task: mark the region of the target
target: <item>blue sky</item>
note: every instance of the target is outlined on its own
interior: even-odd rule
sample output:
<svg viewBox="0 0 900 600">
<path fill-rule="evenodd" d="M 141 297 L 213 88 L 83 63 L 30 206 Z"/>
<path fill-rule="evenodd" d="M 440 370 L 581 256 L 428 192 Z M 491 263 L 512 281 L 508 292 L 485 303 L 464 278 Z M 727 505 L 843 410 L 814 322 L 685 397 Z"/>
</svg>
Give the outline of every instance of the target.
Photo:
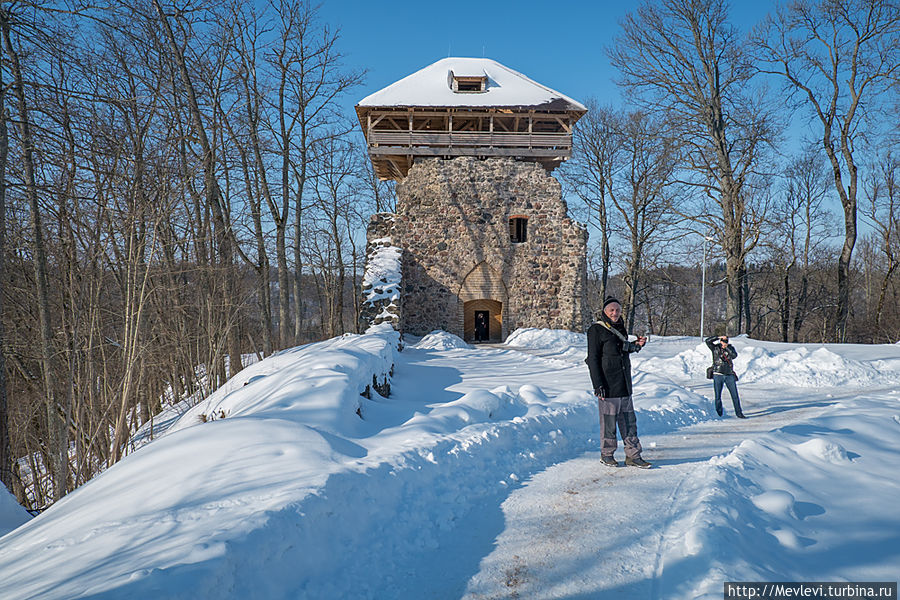
<svg viewBox="0 0 900 600">
<path fill-rule="evenodd" d="M 579 101 L 594 97 L 602 103 L 619 103 L 620 96 L 613 81 L 615 74 L 603 50 L 614 42 L 621 18 L 640 4 L 637 0 L 599 1 L 524 1 L 458 0 L 444 2 L 401 0 L 379 2 L 356 0 L 324 0 L 320 13 L 326 22 L 341 29 L 341 46 L 350 67 L 368 69 L 365 84 L 354 93 L 351 104 L 446 56 L 485 57 L 493 59 Z M 735 24 L 748 28 L 763 18 L 775 4 L 772 0 L 736 0 L 731 3 Z"/>
</svg>

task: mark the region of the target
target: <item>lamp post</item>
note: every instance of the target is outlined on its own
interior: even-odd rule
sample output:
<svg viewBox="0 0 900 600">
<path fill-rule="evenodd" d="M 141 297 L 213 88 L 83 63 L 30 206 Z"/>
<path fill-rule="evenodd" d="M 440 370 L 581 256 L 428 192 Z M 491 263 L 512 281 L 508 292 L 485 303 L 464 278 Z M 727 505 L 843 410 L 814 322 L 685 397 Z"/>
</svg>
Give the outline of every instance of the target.
<svg viewBox="0 0 900 600">
<path fill-rule="evenodd" d="M 703 247 L 702 270 L 701 295 L 700 335 L 701 340 L 704 336 L 705 298 L 705 286 L 706 276 L 707 254 L 707 242 L 714 241 L 709 235 L 704 236 Z"/>
</svg>

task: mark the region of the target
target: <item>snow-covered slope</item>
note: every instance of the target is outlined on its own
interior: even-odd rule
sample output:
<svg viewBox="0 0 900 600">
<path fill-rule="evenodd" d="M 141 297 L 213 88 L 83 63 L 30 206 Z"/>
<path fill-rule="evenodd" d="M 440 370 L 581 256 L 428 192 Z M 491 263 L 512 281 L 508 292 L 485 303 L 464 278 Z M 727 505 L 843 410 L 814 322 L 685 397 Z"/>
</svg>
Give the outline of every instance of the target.
<svg viewBox="0 0 900 600">
<path fill-rule="evenodd" d="M 437 331 L 398 352 L 398 335 L 385 325 L 360 336 L 350 335 L 278 353 L 245 369 L 206 400 L 181 416 L 160 419 L 169 429 L 112 468 L 0 540 L 0 598 L 190 598 L 194 599 L 461 598 L 504 531 L 518 531 L 503 515 L 503 501 L 548 467 L 587 457 L 599 446 L 596 409 L 584 363 L 584 335 L 543 330 L 516 331 L 505 348 L 473 347 L 448 334 Z M 679 507 L 667 524 L 673 539 L 660 552 L 660 568 L 689 560 L 693 568 L 667 571 L 664 588 L 687 598 L 721 588 L 722 576 L 828 579 L 863 574 L 836 559 L 840 522 L 846 517 L 880 553 L 867 555 L 877 575 L 896 562 L 895 517 L 885 516 L 897 491 L 884 466 L 897 464 L 898 401 L 885 387 L 900 380 L 900 349 L 896 346 L 808 346 L 762 343 L 740 337 L 737 366 L 751 419 L 777 410 L 764 401 L 774 390 L 795 405 L 838 411 L 739 446 L 724 458 L 659 466 L 658 473 L 690 471 L 690 483 L 662 496 Z M 709 353 L 698 338 L 655 338 L 634 360 L 638 419 L 644 449 L 654 453 L 655 441 L 716 422 L 702 375 Z M 846 469 L 853 469 L 852 486 L 865 492 L 864 515 L 850 515 L 854 503 L 833 500 Z M 746 549 L 719 558 L 721 545 L 738 538 L 752 541 Z M 871 392 L 836 403 L 830 397 L 849 386 Z M 776 543 L 772 560 L 759 564 L 756 545 Z M 792 554 L 809 548 L 809 539 L 820 540 L 819 553 L 798 561 Z M 392 389 L 387 399 L 376 393 L 388 379 Z M 533 597 L 551 597 L 543 587 Z"/>
<path fill-rule="evenodd" d="M 22 506 L 18 504 L 14 496 L 8 492 L 5 486 L 0 485 L 0 537 L 22 525 L 30 519 L 30 515 Z"/>
</svg>

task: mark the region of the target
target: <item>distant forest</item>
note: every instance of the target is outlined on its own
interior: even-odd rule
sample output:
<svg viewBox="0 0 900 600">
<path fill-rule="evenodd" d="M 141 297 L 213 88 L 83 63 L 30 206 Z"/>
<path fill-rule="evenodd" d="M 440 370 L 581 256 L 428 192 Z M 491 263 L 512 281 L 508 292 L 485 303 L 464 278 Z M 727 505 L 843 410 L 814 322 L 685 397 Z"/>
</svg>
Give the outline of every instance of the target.
<svg viewBox="0 0 900 600">
<path fill-rule="evenodd" d="M 365 264 L 365 227 L 370 214 L 394 209 L 393 186 L 375 178 L 355 115 L 346 113 L 347 100 L 359 95 L 365 74 L 346 68 L 336 24 L 323 22 L 315 3 L 293 0 L 164 3 L 160 0 L 96 2 L 0 2 L 0 341 L 0 478 L 25 507 L 40 511 L 124 456 L 130 435 L 171 403 L 201 400 L 254 356 L 358 330 L 358 284 Z M 746 34 L 729 20 L 726 0 L 664 0 L 644 3 L 626 18 L 608 51 L 628 103 L 616 108 L 591 99 L 575 133 L 574 157 L 553 174 L 563 183 L 571 214 L 591 229 L 588 304 L 595 311 L 607 293 L 621 297 L 631 330 L 656 335 L 698 335 L 719 326 L 760 339 L 799 342 L 895 343 L 900 339 L 900 304 L 894 275 L 900 256 L 900 10 L 896 1 L 804 0 L 787 4 Z M 803 139 L 793 139 L 787 116 L 804 119 Z"/>
</svg>

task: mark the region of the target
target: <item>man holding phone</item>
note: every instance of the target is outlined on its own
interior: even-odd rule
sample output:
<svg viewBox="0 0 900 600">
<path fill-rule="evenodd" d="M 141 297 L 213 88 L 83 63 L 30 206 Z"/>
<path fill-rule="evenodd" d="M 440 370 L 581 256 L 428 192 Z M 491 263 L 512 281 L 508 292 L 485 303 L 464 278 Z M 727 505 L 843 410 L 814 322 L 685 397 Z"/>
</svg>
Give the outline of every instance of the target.
<svg viewBox="0 0 900 600">
<path fill-rule="evenodd" d="M 642 449 L 637 433 L 636 418 L 632 400 L 632 386 L 630 354 L 641 350 L 647 342 L 647 337 L 638 336 L 636 342 L 629 341 L 622 315 L 621 303 L 610 295 L 604 302 L 601 318 L 588 329 L 587 362 L 595 395 L 598 399 L 598 403 L 602 428 L 601 460 L 606 466 L 617 467 L 620 463 L 613 457 L 617 446 L 616 430 L 617 426 L 625 449 L 626 465 L 649 469 L 652 465 L 641 458 Z"/>
</svg>

